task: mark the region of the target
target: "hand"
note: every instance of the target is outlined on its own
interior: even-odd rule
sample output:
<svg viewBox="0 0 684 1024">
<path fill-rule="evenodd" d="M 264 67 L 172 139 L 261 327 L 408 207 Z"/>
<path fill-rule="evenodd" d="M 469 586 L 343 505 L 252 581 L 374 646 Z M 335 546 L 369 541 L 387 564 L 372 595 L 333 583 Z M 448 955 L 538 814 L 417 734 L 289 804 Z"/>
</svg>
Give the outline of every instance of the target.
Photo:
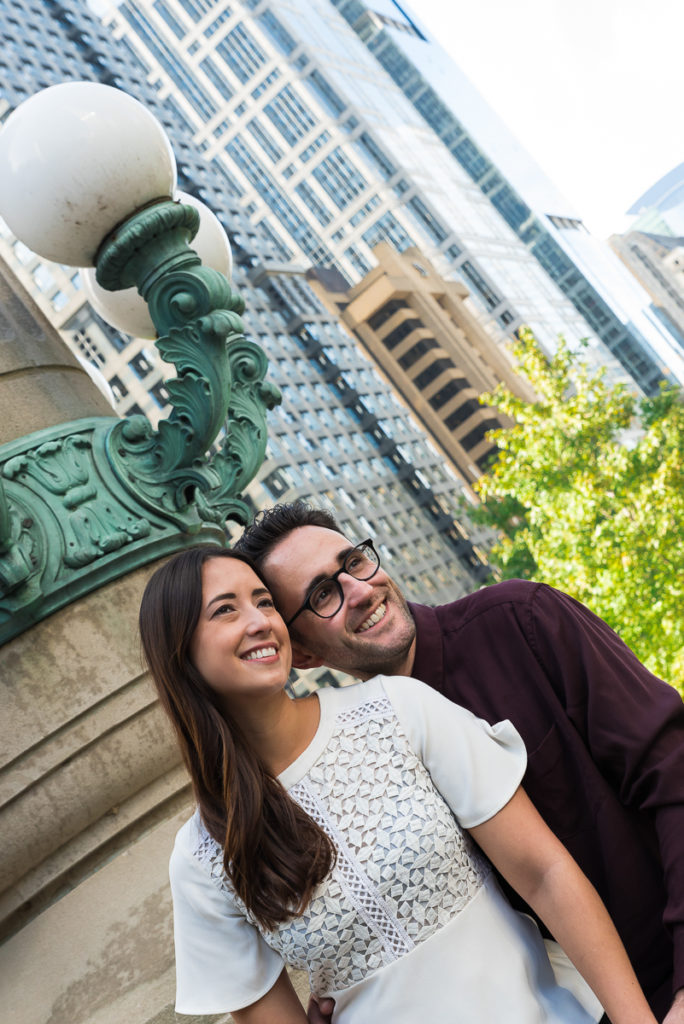
<svg viewBox="0 0 684 1024">
<path fill-rule="evenodd" d="M 319 1000 L 312 995 L 309 1001 L 307 1012 L 309 1024 L 330 1024 L 335 1003 L 333 999 L 325 998 Z M 678 1020 L 672 1024 L 681 1024 Z M 681 1023 L 684 1024 L 684 1017 Z"/>
<path fill-rule="evenodd" d="M 670 1010 L 664 1019 L 663 1024 L 684 1024 L 684 989 L 680 989 L 675 995 L 672 1006 Z"/>
</svg>

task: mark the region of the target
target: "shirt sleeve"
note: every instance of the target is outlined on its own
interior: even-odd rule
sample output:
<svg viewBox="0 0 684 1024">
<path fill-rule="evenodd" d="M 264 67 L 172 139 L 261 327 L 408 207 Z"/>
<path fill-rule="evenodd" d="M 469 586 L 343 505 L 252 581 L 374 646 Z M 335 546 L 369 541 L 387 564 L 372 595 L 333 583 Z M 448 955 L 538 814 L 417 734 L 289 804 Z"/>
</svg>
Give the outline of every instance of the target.
<svg viewBox="0 0 684 1024">
<path fill-rule="evenodd" d="M 277 980 L 284 966 L 282 959 L 268 946 L 256 928 L 251 925 L 226 893 L 220 889 L 209 873 L 187 847 L 181 829 L 170 862 L 170 875 L 173 903 L 174 933 L 176 960 L 176 1011 L 185 1014 L 213 1014 L 237 1010 L 249 1005 L 267 993 Z"/>
<path fill-rule="evenodd" d="M 417 680 L 406 677 L 388 677 L 383 680 L 386 694 L 392 704 L 413 749 L 426 766 L 436 787 L 464 828 L 471 828 L 488 820 L 504 807 L 516 792 L 525 771 L 527 761 L 524 743 L 514 726 L 507 720 L 491 725 Z"/>
<path fill-rule="evenodd" d="M 651 674 L 609 626 L 580 603 L 553 588 L 543 585 L 536 588 L 527 630 L 529 643 L 595 761 L 616 791 L 623 804 L 651 817 L 656 830 L 668 894 L 664 919 L 674 939 L 674 991 L 684 987 L 684 705 L 677 691 Z"/>
</svg>

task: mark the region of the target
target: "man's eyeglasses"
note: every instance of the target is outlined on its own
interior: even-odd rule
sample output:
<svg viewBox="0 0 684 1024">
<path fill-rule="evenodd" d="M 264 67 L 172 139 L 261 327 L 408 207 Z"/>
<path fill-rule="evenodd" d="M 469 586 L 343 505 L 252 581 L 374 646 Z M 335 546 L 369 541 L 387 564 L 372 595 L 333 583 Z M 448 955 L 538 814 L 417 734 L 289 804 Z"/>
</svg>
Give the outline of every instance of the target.
<svg viewBox="0 0 684 1024">
<path fill-rule="evenodd" d="M 303 604 L 286 623 L 287 628 L 304 610 L 309 610 L 321 618 L 332 618 L 342 607 L 344 600 L 344 593 L 338 577 L 344 573 L 358 580 L 365 581 L 371 579 L 377 572 L 380 566 L 380 558 L 374 548 L 372 541 L 368 539 L 353 548 L 346 556 L 340 569 L 314 586 L 308 594 Z"/>
</svg>

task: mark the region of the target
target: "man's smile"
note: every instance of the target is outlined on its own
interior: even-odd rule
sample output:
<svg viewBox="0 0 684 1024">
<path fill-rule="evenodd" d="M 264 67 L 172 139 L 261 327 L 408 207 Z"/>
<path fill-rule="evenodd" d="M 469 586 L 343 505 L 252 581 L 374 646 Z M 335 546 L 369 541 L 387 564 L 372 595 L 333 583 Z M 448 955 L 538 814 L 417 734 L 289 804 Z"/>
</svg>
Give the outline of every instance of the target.
<svg viewBox="0 0 684 1024">
<path fill-rule="evenodd" d="M 374 611 L 355 631 L 357 633 L 365 632 L 377 623 L 384 618 L 387 608 L 387 604 L 385 599 Z"/>
</svg>

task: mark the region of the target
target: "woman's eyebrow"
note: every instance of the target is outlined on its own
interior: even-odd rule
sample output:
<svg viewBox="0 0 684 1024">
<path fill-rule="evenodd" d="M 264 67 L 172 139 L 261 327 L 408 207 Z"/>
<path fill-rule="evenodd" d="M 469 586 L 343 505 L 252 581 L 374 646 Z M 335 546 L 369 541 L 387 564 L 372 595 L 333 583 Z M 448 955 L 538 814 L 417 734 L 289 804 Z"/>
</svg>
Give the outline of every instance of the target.
<svg viewBox="0 0 684 1024">
<path fill-rule="evenodd" d="M 218 595 L 213 598 L 207 603 L 207 608 L 217 601 L 222 600 L 235 600 L 236 598 L 235 593 L 223 593 Z"/>
<path fill-rule="evenodd" d="M 207 608 L 211 606 L 214 603 L 221 600 L 236 600 L 236 593 L 222 593 L 212 598 L 207 604 Z M 262 596 L 265 595 L 270 596 L 270 591 L 265 587 L 261 587 L 259 588 L 255 588 L 252 592 L 252 597 Z"/>
</svg>

